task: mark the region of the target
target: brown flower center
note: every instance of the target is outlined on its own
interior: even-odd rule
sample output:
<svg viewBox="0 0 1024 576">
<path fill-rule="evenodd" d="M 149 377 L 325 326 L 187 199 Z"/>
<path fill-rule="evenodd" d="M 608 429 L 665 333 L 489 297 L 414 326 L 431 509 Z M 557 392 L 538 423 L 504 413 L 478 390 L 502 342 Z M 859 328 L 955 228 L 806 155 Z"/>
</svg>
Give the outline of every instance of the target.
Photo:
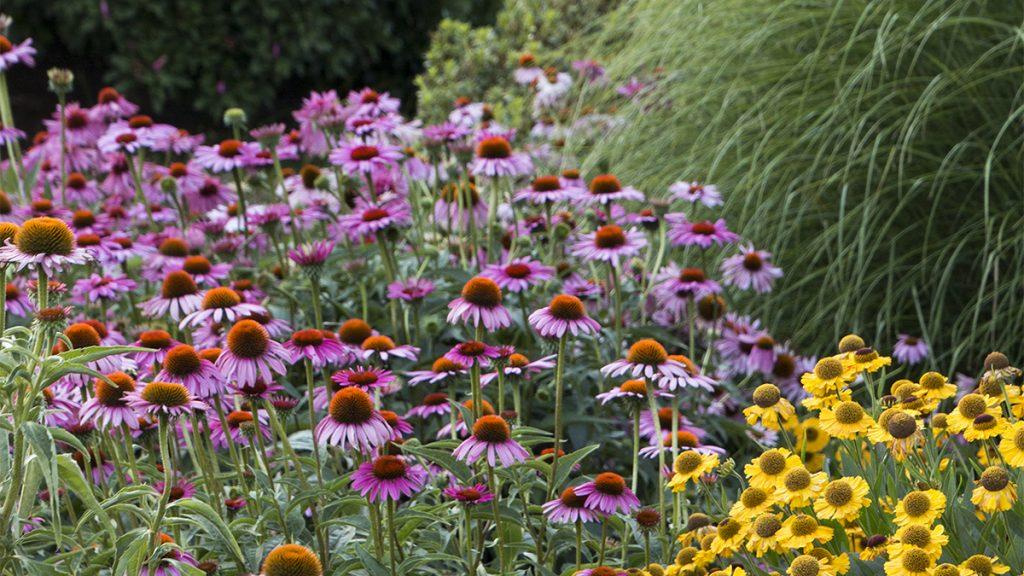
<svg viewBox="0 0 1024 576">
<path fill-rule="evenodd" d="M 169 350 L 166 355 L 163 366 L 168 373 L 175 376 L 182 377 L 194 374 L 200 371 L 202 366 L 200 357 L 192 346 L 185 344 L 180 344 Z"/>
<path fill-rule="evenodd" d="M 370 350 L 378 352 L 387 352 L 395 348 L 395 342 L 389 337 L 381 335 L 371 336 L 365 339 L 362 344 L 362 350 Z"/>
<path fill-rule="evenodd" d="M 83 322 L 70 325 L 63 333 L 71 343 L 73 349 L 79 349 L 94 346 L 99 346 L 101 343 L 101 339 L 97 331 L 89 324 Z"/>
<path fill-rule="evenodd" d="M 139 337 L 139 342 L 142 347 L 160 350 L 165 349 L 171 346 L 173 340 L 170 334 L 163 330 L 153 330 L 142 332 Z"/>
<path fill-rule="evenodd" d="M 372 329 L 369 324 L 360 319 L 351 319 L 344 322 L 340 327 L 338 332 L 340 340 L 347 344 L 355 346 L 361 345 L 366 339 L 372 336 Z"/>
<path fill-rule="evenodd" d="M 558 177 L 556 176 L 547 175 L 538 177 L 532 182 L 532 189 L 537 192 L 549 192 L 559 190 L 561 187 L 561 183 Z"/>
<path fill-rule="evenodd" d="M 763 453 L 758 460 L 759 467 L 761 471 L 770 476 L 775 476 L 782 473 L 785 469 L 786 465 L 786 458 L 779 450 L 773 449 Z"/>
<path fill-rule="evenodd" d="M 507 422 L 499 416 L 495 415 L 485 415 L 477 419 L 473 427 L 473 434 L 476 439 L 491 444 L 499 444 L 509 441 L 511 437 L 511 433 Z"/>
<path fill-rule="evenodd" d="M 227 335 L 227 347 L 234 355 L 244 358 L 257 358 L 263 355 L 269 347 L 270 339 L 269 334 L 265 328 L 256 321 L 245 319 L 237 322 L 229 331 Z"/>
<path fill-rule="evenodd" d="M 407 465 L 401 457 L 392 455 L 384 455 L 378 457 L 373 461 L 372 468 L 373 475 L 377 478 L 383 480 L 392 480 L 404 477 L 407 469 Z"/>
<path fill-rule="evenodd" d="M 378 147 L 369 145 L 364 145 L 360 146 L 352 147 L 350 154 L 352 159 L 356 161 L 369 161 L 379 156 L 379 151 Z"/>
<path fill-rule="evenodd" d="M 296 544 L 284 544 L 273 549 L 266 557 L 263 563 L 261 572 L 262 576 L 322 576 L 322 565 L 316 554 L 304 546 Z"/>
<path fill-rule="evenodd" d="M 610 174 L 603 174 L 594 177 L 591 181 L 589 187 L 590 192 L 595 195 L 615 193 L 621 191 L 622 187 L 621 183 L 618 178 Z"/>
<path fill-rule="evenodd" d="M 241 151 L 243 143 L 241 141 L 234 139 L 228 139 L 221 142 L 218 147 L 218 153 L 221 157 L 228 158 L 233 158 L 241 154 Z"/>
<path fill-rule="evenodd" d="M 126 405 L 123 399 L 124 395 L 135 390 L 135 381 L 130 376 L 123 372 L 115 372 L 106 376 L 113 384 L 113 385 L 101 379 L 95 379 L 94 390 L 95 396 L 100 403 L 106 406 L 117 407 Z"/>
<path fill-rule="evenodd" d="M 626 358 L 628 362 L 635 364 L 640 364 L 650 366 L 658 366 L 664 363 L 668 360 L 668 354 L 664 347 L 660 343 L 653 339 L 643 339 L 634 343 L 630 348 Z"/>
<path fill-rule="evenodd" d="M 509 158 L 512 153 L 512 149 L 508 140 L 500 136 L 493 136 L 482 139 L 478 142 L 476 148 L 476 155 L 481 158 L 488 159 L 502 159 Z"/>
<path fill-rule="evenodd" d="M 231 308 L 241 303 L 241 298 L 233 289 L 225 287 L 216 287 L 207 291 L 203 299 L 202 305 L 204 310 L 222 309 Z"/>
<path fill-rule="evenodd" d="M 27 220 L 14 236 L 14 243 L 22 253 L 33 255 L 56 255 L 67 256 L 73 251 L 75 240 L 72 231 L 63 221 L 49 217 L 38 217 Z"/>
<path fill-rule="evenodd" d="M 346 424 L 362 424 L 370 420 L 373 414 L 373 402 L 369 395 L 358 387 L 345 387 L 336 392 L 332 398 L 329 407 L 329 413 L 335 422 Z"/>
<path fill-rule="evenodd" d="M 152 404 L 167 407 L 180 407 L 186 405 L 190 399 L 190 394 L 183 384 L 175 383 L 161 382 L 157 381 L 148 384 L 143 390 L 141 394 L 142 399 Z"/>
<path fill-rule="evenodd" d="M 627 241 L 626 235 L 622 228 L 616 225 L 611 224 L 600 227 L 595 231 L 594 242 L 596 247 L 604 249 L 614 249 L 625 245 Z"/>
<path fill-rule="evenodd" d="M 468 281 L 464 286 L 461 293 L 463 299 L 473 305 L 489 309 L 499 306 L 502 302 L 502 296 L 501 291 L 497 284 L 491 279 L 483 277 L 474 277 Z"/>
<path fill-rule="evenodd" d="M 615 496 L 623 494 L 626 489 L 626 483 L 624 479 L 621 475 L 611 472 L 602 472 L 595 477 L 594 482 L 594 486 L 597 491 L 603 494 Z"/>
</svg>

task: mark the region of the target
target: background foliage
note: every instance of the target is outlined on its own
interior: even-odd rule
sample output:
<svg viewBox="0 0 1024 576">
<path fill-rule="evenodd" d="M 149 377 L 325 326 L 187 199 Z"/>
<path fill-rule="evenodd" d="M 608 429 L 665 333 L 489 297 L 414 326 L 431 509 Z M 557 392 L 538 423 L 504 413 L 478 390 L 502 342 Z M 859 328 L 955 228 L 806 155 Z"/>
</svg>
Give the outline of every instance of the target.
<svg viewBox="0 0 1024 576">
<path fill-rule="evenodd" d="M 412 79 L 418 71 L 431 33 L 445 16 L 477 23 L 490 22 L 499 0 L 250 0 L 245 2 L 185 0 L 62 0 L 58 2 L 7 0 L 0 8 L 14 18 L 16 33 L 33 35 L 40 53 L 38 68 L 18 74 L 21 117 L 38 118 L 49 113 L 53 97 L 46 94 L 45 75 L 38 72 L 52 66 L 67 67 L 76 73 L 77 96 L 91 102 L 102 85 L 111 84 L 162 117 L 197 131 L 219 118 L 225 107 L 242 106 L 254 117 L 283 120 L 310 90 L 345 89 L 371 84 L 413 103 Z"/>
<path fill-rule="evenodd" d="M 570 54 L 598 58 L 616 83 L 635 75 L 654 83 L 647 96 L 620 111 L 627 117 L 620 130 L 585 151 L 587 167 L 606 164 L 622 178 L 654 194 L 681 177 L 718 183 L 727 193 L 726 217 L 748 238 L 774 252 L 788 275 L 778 291 L 759 301 L 761 315 L 777 333 L 791 335 L 804 350 L 825 350 L 848 328 L 874 337 L 875 345 L 889 346 L 899 331 L 926 336 L 935 350 L 946 350 L 945 363 L 976 368 L 985 353 L 1000 342 L 1015 359 L 1024 354 L 1024 270 L 1022 129 L 1024 60 L 1019 4 L 969 0 L 915 1 L 887 0 L 824 2 L 762 0 L 680 1 L 633 0 L 625 3 L 567 49 Z"/>
</svg>

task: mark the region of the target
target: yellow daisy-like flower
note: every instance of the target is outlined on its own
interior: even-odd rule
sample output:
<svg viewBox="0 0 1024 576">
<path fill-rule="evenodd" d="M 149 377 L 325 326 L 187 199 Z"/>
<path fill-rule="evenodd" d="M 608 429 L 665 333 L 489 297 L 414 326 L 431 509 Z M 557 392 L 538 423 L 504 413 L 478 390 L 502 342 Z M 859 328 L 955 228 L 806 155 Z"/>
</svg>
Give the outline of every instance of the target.
<svg viewBox="0 0 1024 576">
<path fill-rule="evenodd" d="M 956 385 L 949 382 L 947 378 L 938 372 L 931 371 L 925 373 L 920 377 L 918 383 L 922 394 L 926 399 L 940 401 L 955 396 L 958 390 Z"/>
<path fill-rule="evenodd" d="M 766 428 L 773 430 L 780 430 L 785 423 L 791 421 L 795 415 L 795 410 L 791 403 L 781 395 L 779 388 L 775 384 L 766 383 L 756 387 L 752 398 L 754 405 L 748 407 L 743 410 L 747 423 L 752 426 L 759 422 Z"/>
<path fill-rule="evenodd" d="M 713 454 L 702 454 L 694 450 L 685 450 L 677 456 L 673 463 L 674 475 L 667 485 L 675 492 L 685 491 L 688 482 L 697 482 L 702 475 L 711 473 L 719 464 L 718 456 Z"/>
<path fill-rule="evenodd" d="M 909 380 L 900 380 L 892 385 L 892 394 L 897 400 L 899 407 L 906 411 L 910 411 L 922 416 L 930 413 L 936 409 L 940 401 L 926 398 L 921 386 Z"/>
<path fill-rule="evenodd" d="M 677 537 L 677 541 L 684 546 L 688 546 L 692 543 L 699 543 L 704 536 L 715 531 L 711 518 L 705 514 L 698 512 L 693 512 L 689 517 L 684 531 Z"/>
<path fill-rule="evenodd" d="M 737 519 L 741 521 L 748 521 L 765 512 L 774 506 L 777 500 L 774 490 L 763 489 L 751 486 L 744 490 L 737 501 L 730 509 L 729 516 Z"/>
<path fill-rule="evenodd" d="M 727 518 L 718 525 L 716 533 L 711 543 L 711 551 L 720 557 L 727 557 L 731 556 L 740 550 L 746 537 L 748 527 L 744 523 L 732 518 Z"/>
<path fill-rule="evenodd" d="M 838 390 L 845 388 L 848 379 L 842 359 L 835 357 L 828 357 L 818 360 L 812 372 L 803 374 L 801 378 L 801 384 L 808 393 L 816 397 L 820 397 L 830 394 L 836 394 Z"/>
<path fill-rule="evenodd" d="M 817 547 L 809 551 L 808 554 L 817 558 L 826 565 L 830 572 L 839 575 L 844 575 L 850 570 L 850 561 L 849 556 L 845 553 L 835 556 L 825 548 Z"/>
<path fill-rule="evenodd" d="M 984 413 L 974 419 L 962 432 L 965 439 L 972 441 L 984 440 L 1000 436 L 1008 425 L 1007 421 L 999 414 L 993 415 L 988 413 Z"/>
<path fill-rule="evenodd" d="M 786 573 L 789 576 L 835 576 L 835 572 L 831 570 L 827 563 L 814 556 L 807 554 L 803 554 L 795 558 L 790 564 Z"/>
<path fill-rule="evenodd" d="M 890 452 L 897 461 L 903 461 L 908 454 L 915 452 L 922 443 L 923 439 L 917 419 L 913 412 L 907 411 L 898 411 L 888 415 L 885 428 L 886 436 L 890 439 L 886 442 Z"/>
<path fill-rule="evenodd" d="M 801 508 L 810 505 L 820 492 L 827 479 L 825 472 L 811 473 L 803 466 L 798 466 L 787 471 L 783 478 L 782 489 L 779 494 L 780 500 L 792 508 Z"/>
<path fill-rule="evenodd" d="M 900 557 L 893 557 L 883 565 L 886 576 L 931 576 L 931 570 L 935 565 L 935 561 L 925 550 L 913 548 L 906 550 Z"/>
<path fill-rule="evenodd" d="M 895 515 L 894 522 L 901 527 L 910 524 L 932 525 L 944 512 L 946 504 L 946 496 L 940 491 L 933 489 L 912 491 L 903 497 L 897 504 L 894 510 Z"/>
<path fill-rule="evenodd" d="M 775 486 L 780 482 L 788 470 L 801 465 L 800 457 L 783 448 L 773 448 L 764 452 L 744 467 L 744 472 L 748 479 L 751 486 L 757 487 L 766 490 L 774 490 Z"/>
<path fill-rule="evenodd" d="M 868 537 L 863 542 L 863 547 L 859 552 L 860 559 L 864 561 L 870 561 L 887 553 L 888 549 L 888 537 L 879 534 Z"/>
<path fill-rule="evenodd" d="M 782 527 L 781 515 L 772 513 L 763 513 L 754 519 L 748 534 L 746 545 L 747 550 L 753 552 L 759 558 L 770 552 L 781 553 L 784 549 L 779 541 L 779 533 Z"/>
<path fill-rule="evenodd" d="M 947 420 L 949 429 L 954 433 L 961 433 L 979 416 L 986 413 L 995 416 L 999 414 L 998 405 L 1000 400 L 975 393 L 970 393 L 962 397 L 955 408 L 948 416 Z"/>
<path fill-rule="evenodd" d="M 872 373 L 876 372 L 882 368 L 891 365 L 892 359 L 889 357 L 880 356 L 878 352 L 871 348 L 861 348 L 846 357 L 844 365 L 847 374 L 850 378 L 863 373 Z"/>
<path fill-rule="evenodd" d="M 932 576 L 962 576 L 960 570 L 955 564 L 945 563 L 935 567 L 932 573 Z"/>
<path fill-rule="evenodd" d="M 734 566 L 730 566 L 730 567 L 723 569 L 710 572 L 708 576 L 746 576 L 746 571 L 742 567 Z"/>
<path fill-rule="evenodd" d="M 1012 467 L 1019 468 L 1024 467 L 1024 421 L 1018 421 L 1003 430 L 1002 438 L 998 446 L 999 451 L 1006 464 Z"/>
<path fill-rule="evenodd" d="M 1015 486 L 1006 470 L 999 466 L 990 466 L 982 474 L 977 487 L 973 490 L 971 500 L 980 513 L 987 514 L 1009 510 L 1017 500 L 1017 491 Z"/>
<path fill-rule="evenodd" d="M 864 479 L 858 476 L 840 478 L 827 483 L 813 505 L 815 514 L 821 519 L 833 519 L 839 521 L 852 521 L 859 517 L 861 510 L 870 504 L 871 500 L 867 496 L 870 491 L 868 484 Z"/>
<path fill-rule="evenodd" d="M 821 411 L 820 420 L 822 428 L 831 436 L 844 439 L 851 439 L 865 435 L 875 422 L 864 410 L 862 406 L 856 402 L 850 401 L 843 401 L 830 408 L 826 408 Z"/>
<path fill-rule="evenodd" d="M 829 434 L 821 428 L 819 419 L 815 418 L 808 418 L 801 422 L 794 432 L 796 439 L 796 452 L 818 453 L 825 449 L 831 438 Z"/>
<path fill-rule="evenodd" d="M 701 551 L 697 548 L 692 546 L 686 546 L 679 551 L 676 556 L 674 565 L 679 567 L 683 571 L 691 571 L 703 568 L 707 565 L 705 564 L 698 563 L 698 558 Z"/>
<path fill-rule="evenodd" d="M 717 531 L 705 535 L 701 538 L 700 545 L 700 550 L 694 558 L 694 563 L 701 567 L 706 567 L 716 560 L 717 556 L 712 549 L 712 545 L 717 535 Z"/>
<path fill-rule="evenodd" d="M 843 388 L 838 391 L 835 391 L 818 396 L 810 396 L 801 400 L 801 405 L 809 411 L 818 411 L 835 405 L 844 401 L 848 401 L 852 399 L 852 391 L 848 388 Z"/>
<path fill-rule="evenodd" d="M 897 530 L 892 542 L 888 545 L 888 553 L 891 558 L 899 557 L 908 549 L 914 548 L 923 550 L 931 556 L 936 562 L 942 554 L 942 550 L 949 540 L 942 525 L 930 527 L 918 524 L 909 524 Z"/>
<path fill-rule="evenodd" d="M 981 554 L 977 554 L 970 557 L 959 565 L 962 576 L 990 576 L 1004 574 L 1009 571 L 1009 567 L 999 562 L 997 557 L 989 557 Z"/>
<path fill-rule="evenodd" d="M 812 516 L 800 513 L 790 517 L 785 520 L 779 533 L 779 540 L 782 545 L 790 549 L 809 550 L 815 542 L 824 544 L 831 541 L 834 532 L 832 528 L 820 525 L 818 521 Z"/>
</svg>

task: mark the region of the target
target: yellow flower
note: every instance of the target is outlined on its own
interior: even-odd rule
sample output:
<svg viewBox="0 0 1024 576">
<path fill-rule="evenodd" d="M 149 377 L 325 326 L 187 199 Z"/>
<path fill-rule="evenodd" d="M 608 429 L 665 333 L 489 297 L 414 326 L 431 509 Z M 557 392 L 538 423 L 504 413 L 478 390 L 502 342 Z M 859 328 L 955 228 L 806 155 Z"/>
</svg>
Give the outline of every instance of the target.
<svg viewBox="0 0 1024 576">
<path fill-rule="evenodd" d="M 692 543 L 699 543 L 704 536 L 715 531 L 711 518 L 705 514 L 698 512 L 690 514 L 684 531 L 677 537 L 677 541 L 684 546 L 690 545 Z"/>
<path fill-rule="evenodd" d="M 833 437 L 845 439 L 852 439 L 866 434 L 872 425 L 874 425 L 874 421 L 857 402 L 849 401 L 843 401 L 830 408 L 826 408 L 821 411 L 820 418 L 822 428 Z"/>
<path fill-rule="evenodd" d="M 806 398 L 801 401 L 801 405 L 809 411 L 816 411 L 833 406 L 839 402 L 852 400 L 852 391 L 848 388 L 843 388 L 836 391 L 827 392 L 819 396 L 811 396 Z"/>
<path fill-rule="evenodd" d="M 727 518 L 718 525 L 716 533 L 711 543 L 711 551 L 721 557 L 733 556 L 742 546 L 745 539 L 748 528 L 744 523 L 732 518 Z"/>
<path fill-rule="evenodd" d="M 811 555 L 805 554 L 796 557 L 790 564 L 786 572 L 788 576 L 835 576 L 835 572 L 831 570 L 827 563 Z"/>
<path fill-rule="evenodd" d="M 675 565 L 684 571 L 695 570 L 699 568 L 703 568 L 706 564 L 698 564 L 698 558 L 700 551 L 698 548 L 691 546 L 687 546 L 682 548 L 675 558 Z"/>
<path fill-rule="evenodd" d="M 977 417 L 987 413 L 995 416 L 999 414 L 998 407 L 999 399 L 995 398 L 991 398 L 975 393 L 965 395 L 961 398 L 956 407 L 949 415 L 947 419 L 949 429 L 955 433 L 962 433 Z"/>
<path fill-rule="evenodd" d="M 824 472 L 812 473 L 802 466 L 797 466 L 786 472 L 782 482 L 783 489 L 779 495 L 780 500 L 792 508 L 801 508 L 809 505 L 816 498 L 828 477 Z"/>
<path fill-rule="evenodd" d="M 818 360 L 812 372 L 803 374 L 801 378 L 801 384 L 808 393 L 814 396 L 819 397 L 829 394 L 833 394 L 844 387 L 849 379 L 845 373 L 843 362 L 837 357 L 828 357 Z"/>
<path fill-rule="evenodd" d="M 1006 421 L 1000 414 L 994 415 L 986 413 L 977 417 L 964 429 L 962 433 L 965 439 L 969 441 L 975 441 L 993 438 L 1002 434 L 1007 425 Z"/>
<path fill-rule="evenodd" d="M 939 401 L 926 398 L 921 386 L 909 380 L 900 380 L 893 384 L 891 390 L 898 402 L 898 406 L 904 410 L 913 412 L 918 415 L 922 416 L 931 413 L 938 405 Z"/>
<path fill-rule="evenodd" d="M 977 487 L 973 490 L 971 500 L 981 513 L 988 514 L 1009 510 L 1017 500 L 1017 488 L 1010 480 L 1009 475 L 1005 469 L 999 466 L 990 466 L 982 474 Z"/>
<path fill-rule="evenodd" d="M 729 516 L 737 519 L 741 521 L 748 521 L 768 510 L 775 505 L 777 500 L 774 490 L 763 489 L 751 486 L 744 490 L 737 501 L 730 509 Z"/>
<path fill-rule="evenodd" d="M 702 454 L 694 450 L 685 450 L 677 456 L 673 464 L 674 475 L 667 485 L 675 492 L 685 491 L 687 482 L 696 482 L 703 475 L 712 472 L 719 464 L 718 456 L 713 454 Z"/>
<path fill-rule="evenodd" d="M 950 383 L 946 377 L 937 372 L 931 371 L 924 374 L 920 377 L 918 382 L 922 395 L 927 399 L 940 401 L 955 396 L 958 390 L 956 385 Z"/>
<path fill-rule="evenodd" d="M 821 526 L 813 516 L 801 513 L 790 517 L 785 520 L 779 533 L 779 540 L 782 545 L 790 549 L 797 549 L 806 550 L 812 548 L 814 542 L 825 543 L 829 542 L 833 536 L 833 529 L 826 526 Z"/>
<path fill-rule="evenodd" d="M 871 348 L 862 348 L 848 355 L 847 355 L 844 367 L 849 377 L 853 377 L 862 373 L 873 373 L 884 367 L 891 365 L 891 358 L 880 356 L 878 352 Z"/>
<path fill-rule="evenodd" d="M 934 489 L 927 490 L 917 490 L 909 493 L 896 505 L 894 522 L 901 527 L 910 524 L 932 525 L 944 512 L 946 504 L 946 496 L 941 492 Z"/>
<path fill-rule="evenodd" d="M 1008 466 L 1019 468 L 1024 467 L 1024 421 L 1019 421 L 1004 429 L 1002 433 L 1002 438 L 998 446 L 999 451 Z"/>
<path fill-rule="evenodd" d="M 828 445 L 831 436 L 821 428 L 819 419 L 811 417 L 805 420 L 799 424 L 794 433 L 796 438 L 796 447 L 797 452 L 815 453 L 820 452 Z"/>
<path fill-rule="evenodd" d="M 920 549 L 912 548 L 906 550 L 901 556 L 892 558 L 884 564 L 884 571 L 887 576 L 931 576 L 930 573 L 936 562 L 928 553 Z"/>
<path fill-rule="evenodd" d="M 955 564 L 945 563 L 935 567 L 932 573 L 932 576 L 961 576 L 960 570 Z"/>
<path fill-rule="evenodd" d="M 895 558 L 901 556 L 906 550 L 914 548 L 923 550 L 931 556 L 936 562 L 942 554 L 942 548 L 948 543 L 949 537 L 945 534 L 942 524 L 932 527 L 916 524 L 909 524 L 897 530 L 893 542 L 889 544 L 888 551 L 890 557 Z"/>
<path fill-rule="evenodd" d="M 778 537 L 782 527 L 782 523 L 780 515 L 772 513 L 763 513 L 755 518 L 749 531 L 746 546 L 747 550 L 753 552 L 759 558 L 770 552 L 780 553 L 784 550 L 779 541 Z"/>
<path fill-rule="evenodd" d="M 750 485 L 767 490 L 773 490 L 788 470 L 801 464 L 799 456 L 793 454 L 785 448 L 776 448 L 767 450 L 744 467 L 744 472 L 749 480 Z"/>
<path fill-rule="evenodd" d="M 733 566 L 723 569 L 714 571 L 708 574 L 710 576 L 746 576 L 746 571 L 741 567 Z"/>
<path fill-rule="evenodd" d="M 773 430 L 780 430 L 782 425 L 794 418 L 795 410 L 791 403 L 781 395 L 779 388 L 775 384 L 766 383 L 756 387 L 752 398 L 755 405 L 745 408 L 743 412 L 748 424 L 752 426 L 759 421 L 766 428 Z"/>
<path fill-rule="evenodd" d="M 867 496 L 870 490 L 868 485 L 864 479 L 857 476 L 836 479 L 826 484 L 820 495 L 813 505 L 815 513 L 820 519 L 830 519 L 850 521 L 859 517 L 861 509 L 871 504 L 871 500 Z"/>
<path fill-rule="evenodd" d="M 839 575 L 846 574 L 850 568 L 850 563 L 849 556 L 845 553 L 835 556 L 825 548 L 817 547 L 808 552 L 808 554 L 817 558 L 827 566 L 829 571 Z"/>
<path fill-rule="evenodd" d="M 1009 571 L 1009 567 L 999 562 L 997 557 L 990 557 L 978 554 L 970 557 L 959 565 L 962 576 L 989 576 L 1003 574 Z"/>
<path fill-rule="evenodd" d="M 874 535 L 864 540 L 863 548 L 859 553 L 860 560 L 869 561 L 884 555 L 887 551 L 888 539 L 883 535 Z"/>
</svg>

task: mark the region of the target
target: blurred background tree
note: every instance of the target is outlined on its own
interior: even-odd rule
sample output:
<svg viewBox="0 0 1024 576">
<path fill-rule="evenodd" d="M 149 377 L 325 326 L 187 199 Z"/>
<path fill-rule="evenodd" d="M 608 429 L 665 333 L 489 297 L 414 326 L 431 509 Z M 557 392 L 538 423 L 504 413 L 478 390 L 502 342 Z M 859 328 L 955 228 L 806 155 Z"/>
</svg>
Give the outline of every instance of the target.
<svg viewBox="0 0 1024 576">
<path fill-rule="evenodd" d="M 444 17 L 481 25 L 492 22 L 501 0 L 194 0 L 7 0 L 0 8 L 14 19 L 14 36 L 33 37 L 39 51 L 36 69 L 18 68 L 11 79 L 18 122 L 30 130 L 53 109 L 53 96 L 47 93 L 45 69 L 54 66 L 69 68 L 76 74 L 74 98 L 91 104 L 102 87 L 110 84 L 162 119 L 196 131 L 218 126 L 223 109 L 239 105 L 259 121 L 286 120 L 310 90 L 347 89 L 370 85 L 399 97 L 411 108 L 415 103 L 413 79 L 420 70 L 430 36 Z"/>
</svg>

